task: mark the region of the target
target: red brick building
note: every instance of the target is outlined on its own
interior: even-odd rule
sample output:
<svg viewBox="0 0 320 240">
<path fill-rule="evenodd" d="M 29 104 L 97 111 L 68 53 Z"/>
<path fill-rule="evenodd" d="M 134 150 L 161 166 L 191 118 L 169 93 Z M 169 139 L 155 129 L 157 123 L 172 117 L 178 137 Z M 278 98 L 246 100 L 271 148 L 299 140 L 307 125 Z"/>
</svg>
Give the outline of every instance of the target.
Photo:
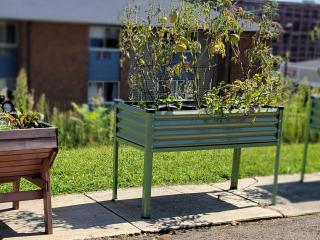
<svg viewBox="0 0 320 240">
<path fill-rule="evenodd" d="M 128 65 L 120 66 L 119 35 L 121 24 L 119 17 L 128 0 L 109 1 L 103 0 L 70 0 L 66 1 L 60 0 L 0 0 L 0 88 L 7 88 L 12 91 L 15 86 L 15 79 L 20 68 L 25 68 L 28 74 L 28 82 L 30 89 L 34 89 L 37 97 L 44 92 L 50 104 L 64 108 L 69 108 L 71 100 L 78 103 L 89 103 L 101 88 L 106 103 L 112 102 L 116 98 L 128 99 Z M 230 54 L 224 59 L 217 59 L 218 67 L 216 71 L 212 72 L 214 81 L 224 81 L 229 82 L 237 77 L 238 71 L 236 67 L 229 63 Z M 250 39 L 254 29 L 250 29 L 242 36 L 241 45 L 243 49 L 250 47 Z M 172 0 L 161 0 L 162 7 L 169 7 Z"/>
<path fill-rule="evenodd" d="M 286 52 L 290 51 L 290 61 L 295 62 L 320 58 L 320 40 L 314 41 L 310 38 L 310 31 L 314 29 L 314 27 L 320 25 L 320 4 L 318 4 L 313 1 L 289 2 L 279 1 L 279 21 L 283 28 L 284 32 L 277 41 L 273 43 L 273 51 L 275 55 L 285 56 Z M 262 8 L 267 0 L 240 0 L 239 2 L 244 8 L 246 10 L 253 12 L 257 14 L 261 13 Z"/>
</svg>

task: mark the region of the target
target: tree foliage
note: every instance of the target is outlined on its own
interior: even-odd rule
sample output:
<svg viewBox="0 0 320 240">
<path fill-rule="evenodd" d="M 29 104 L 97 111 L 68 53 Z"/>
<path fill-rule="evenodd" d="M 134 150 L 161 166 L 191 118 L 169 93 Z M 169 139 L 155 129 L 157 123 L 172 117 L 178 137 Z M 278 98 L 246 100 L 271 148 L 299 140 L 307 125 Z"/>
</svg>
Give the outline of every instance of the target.
<svg viewBox="0 0 320 240">
<path fill-rule="evenodd" d="M 236 5 L 232 0 L 224 1 L 194 2 L 184 1 L 172 6 L 169 11 L 162 10 L 159 5 L 153 4 L 144 12 L 139 4 L 126 8 L 122 18 L 124 26 L 120 38 L 121 42 L 122 60 L 131 59 L 129 82 L 131 90 L 131 100 L 139 102 L 141 106 L 145 106 L 147 102 L 151 102 L 152 107 L 159 108 L 160 104 L 171 102 L 175 99 L 186 99 L 190 98 L 195 101 L 196 108 L 200 108 L 204 105 L 212 111 L 227 110 L 233 108 L 243 109 L 247 111 L 252 108 L 278 103 L 282 96 L 282 85 L 276 68 L 279 63 L 280 59 L 271 55 L 270 42 L 279 35 L 280 26 L 273 21 L 274 3 L 266 5 L 259 23 L 259 30 L 253 38 L 253 46 L 245 53 L 248 64 L 243 64 L 243 59 L 240 55 L 239 44 L 241 35 L 244 31 L 244 25 L 249 26 L 254 25 L 254 16 Z M 207 77 L 216 67 L 216 61 L 217 57 L 224 58 L 228 47 L 230 47 L 234 57 L 230 60 L 241 67 L 242 73 L 238 80 L 231 84 L 222 83 L 218 86 L 213 86 L 212 81 L 206 82 Z M 178 94 L 173 87 L 175 79 L 182 75 L 188 82 Z"/>
</svg>

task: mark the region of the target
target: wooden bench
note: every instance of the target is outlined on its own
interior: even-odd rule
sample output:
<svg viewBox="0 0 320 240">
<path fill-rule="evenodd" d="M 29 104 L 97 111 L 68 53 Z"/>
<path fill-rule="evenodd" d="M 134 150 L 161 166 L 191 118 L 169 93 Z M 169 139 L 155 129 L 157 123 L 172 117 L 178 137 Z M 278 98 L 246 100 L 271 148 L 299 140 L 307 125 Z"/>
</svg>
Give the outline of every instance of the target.
<svg viewBox="0 0 320 240">
<path fill-rule="evenodd" d="M 48 234 L 52 234 L 53 230 L 52 223 L 51 193 L 50 182 L 50 170 L 58 151 L 57 132 L 56 128 L 45 125 L 47 128 L 31 129 L 21 129 L 0 131 L 0 184 L 7 183 L 13 183 L 13 191 L 9 193 L 0 193 L 0 203 L 13 202 L 13 209 L 19 209 L 19 201 L 33 200 L 38 199 L 43 199 L 44 207 L 45 231 Z M 22 177 L 40 188 L 39 190 L 24 191 L 20 191 L 20 184 Z"/>
</svg>

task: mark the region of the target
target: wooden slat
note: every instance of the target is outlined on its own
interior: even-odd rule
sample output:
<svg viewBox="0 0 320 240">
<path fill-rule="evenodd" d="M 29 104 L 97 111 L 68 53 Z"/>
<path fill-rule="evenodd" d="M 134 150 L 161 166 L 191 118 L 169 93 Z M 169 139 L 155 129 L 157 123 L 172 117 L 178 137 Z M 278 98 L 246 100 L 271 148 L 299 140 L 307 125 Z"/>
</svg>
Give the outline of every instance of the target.
<svg viewBox="0 0 320 240">
<path fill-rule="evenodd" d="M 0 203 L 11 202 L 18 201 L 29 200 L 42 199 L 43 197 L 43 191 L 41 190 L 32 190 L 34 191 L 20 192 L 14 192 L 10 193 L 0 194 Z"/>
<path fill-rule="evenodd" d="M 58 153 L 58 148 L 57 148 L 53 150 L 50 155 L 49 160 L 48 158 L 50 168 L 51 168 Z"/>
<path fill-rule="evenodd" d="M 4 140 L 0 138 L 0 148 L 2 151 L 19 150 L 37 149 L 37 148 L 41 149 L 46 148 L 56 148 L 57 146 L 57 142 L 55 137 L 51 138 L 46 138 L 26 139 L 6 140 Z"/>
<path fill-rule="evenodd" d="M 41 170 L 30 170 L 28 171 L 13 172 L 1 173 L 0 174 L 0 180 L 1 178 L 12 177 L 16 177 L 14 176 L 21 177 L 32 176 L 36 176 L 40 174 L 41 174 Z"/>
<path fill-rule="evenodd" d="M 25 139 L 44 138 L 49 138 L 56 137 L 56 128 L 35 128 L 33 129 L 17 129 L 0 131 L 0 139 L 2 140 L 7 139 L 5 140 L 20 139 Z"/>
<path fill-rule="evenodd" d="M 11 183 L 16 181 L 20 178 L 18 177 L 9 177 L 1 178 L 0 176 L 0 184 L 7 183 Z"/>
<path fill-rule="evenodd" d="M 41 165 L 44 160 L 43 158 L 38 158 L 40 159 L 31 159 L 19 161 L 0 162 L 0 169 L 3 168 L 17 166 L 35 165 Z"/>
<path fill-rule="evenodd" d="M 46 183 L 43 179 L 39 178 L 25 177 L 28 181 L 34 184 L 43 189 L 46 187 Z"/>
<path fill-rule="evenodd" d="M 16 161 L 20 161 L 33 159 L 44 158 L 48 158 L 50 154 L 50 152 L 46 152 L 48 153 L 32 153 L 16 155 L 4 155 L 0 154 L 0 164 L 1 162 Z"/>
<path fill-rule="evenodd" d="M 0 149 L 0 156 L 17 155 L 33 153 L 47 153 L 49 154 L 52 150 L 52 148 L 42 148 L 40 149 L 35 149 L 19 150 L 3 151 L 4 150 Z"/>
<path fill-rule="evenodd" d="M 37 164 L 35 165 L 31 165 L 17 166 L 13 166 L 2 168 L 0 168 L 0 175 L 1 177 L 2 173 L 6 173 L 17 172 L 15 173 L 19 174 L 19 172 L 27 171 L 31 171 L 33 170 L 38 171 L 36 170 L 41 170 L 42 166 L 43 165 Z"/>
</svg>

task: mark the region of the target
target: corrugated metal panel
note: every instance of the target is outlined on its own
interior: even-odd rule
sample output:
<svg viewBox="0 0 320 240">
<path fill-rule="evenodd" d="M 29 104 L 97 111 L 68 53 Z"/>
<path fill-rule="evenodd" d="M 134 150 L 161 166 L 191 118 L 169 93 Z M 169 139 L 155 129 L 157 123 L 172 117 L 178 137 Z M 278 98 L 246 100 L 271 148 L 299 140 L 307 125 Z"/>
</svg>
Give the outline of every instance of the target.
<svg viewBox="0 0 320 240">
<path fill-rule="evenodd" d="M 172 115 L 155 116 L 155 129 L 154 146 L 157 148 L 166 148 L 184 146 L 207 145 L 232 144 L 249 144 L 268 142 L 272 142 L 276 143 L 278 130 L 278 113 L 276 112 L 260 113 L 256 115 L 244 116 L 241 114 L 231 114 L 224 116 L 201 115 L 185 116 L 180 114 L 176 116 Z"/>
<path fill-rule="evenodd" d="M 17 50 L 12 48 L 0 48 L 0 78 L 15 78 L 17 73 Z"/>
<path fill-rule="evenodd" d="M 116 81 L 120 80 L 120 52 L 112 51 L 89 51 L 89 80 L 96 81 Z"/>
<path fill-rule="evenodd" d="M 118 108 L 117 119 L 117 136 L 140 145 L 144 144 L 145 130 L 146 126 L 144 125 L 147 114 L 154 114 L 153 132 L 147 134 L 153 135 L 153 149 L 157 151 L 173 149 L 179 150 L 179 148 L 193 149 L 201 149 L 210 146 L 213 148 L 241 146 L 248 147 L 266 145 L 276 145 L 278 141 L 279 127 L 279 110 L 275 108 L 273 109 L 264 109 L 260 112 L 246 116 L 239 113 L 231 113 L 224 116 L 205 114 L 204 111 L 189 111 L 161 112 L 149 113 L 138 108 L 124 104 L 117 104 Z"/>
<path fill-rule="evenodd" d="M 142 146 L 145 144 L 145 115 L 138 111 L 134 111 L 137 110 L 133 107 L 130 107 L 125 105 L 121 105 L 117 108 L 116 123 L 116 136 Z"/>
<path fill-rule="evenodd" d="M 310 128 L 317 130 L 320 130 L 320 98 L 316 97 L 312 97 L 311 100 L 311 109 L 310 124 Z"/>
</svg>

